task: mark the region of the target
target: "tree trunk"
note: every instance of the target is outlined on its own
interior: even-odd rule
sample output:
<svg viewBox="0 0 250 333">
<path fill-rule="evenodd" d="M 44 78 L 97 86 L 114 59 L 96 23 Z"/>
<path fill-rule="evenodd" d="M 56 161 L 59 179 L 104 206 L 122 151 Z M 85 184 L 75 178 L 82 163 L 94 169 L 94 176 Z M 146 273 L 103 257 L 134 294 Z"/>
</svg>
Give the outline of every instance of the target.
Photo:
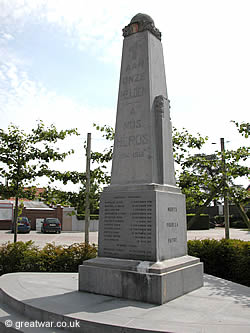
<svg viewBox="0 0 250 333">
<path fill-rule="evenodd" d="M 250 229 L 250 221 L 247 215 L 244 210 L 243 206 L 235 199 L 235 203 L 238 209 L 243 220 L 246 224 L 249 229 Z"/>
</svg>

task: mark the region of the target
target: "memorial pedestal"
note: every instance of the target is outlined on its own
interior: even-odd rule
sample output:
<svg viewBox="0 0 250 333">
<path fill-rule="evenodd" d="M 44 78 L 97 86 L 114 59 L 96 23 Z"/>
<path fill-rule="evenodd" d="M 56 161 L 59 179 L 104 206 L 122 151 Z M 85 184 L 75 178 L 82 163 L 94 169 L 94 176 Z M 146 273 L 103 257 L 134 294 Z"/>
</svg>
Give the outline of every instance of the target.
<svg viewBox="0 0 250 333">
<path fill-rule="evenodd" d="M 101 257 L 110 257 L 124 259 L 130 259 L 157 262 L 163 260 L 182 256 L 187 254 L 187 239 L 186 218 L 185 197 L 177 186 L 172 186 L 153 184 L 141 184 L 139 185 L 112 185 L 104 189 L 104 191 L 101 196 L 100 207 L 99 233 L 98 246 L 98 255 Z"/>
<path fill-rule="evenodd" d="M 150 16 L 140 13 L 133 17 L 129 25 L 122 30 L 124 38 L 118 100 L 116 124 L 112 162 L 111 185 L 101 194 L 98 245 L 98 258 L 84 262 L 79 269 L 79 290 L 143 301 L 157 304 L 161 304 L 203 286 L 203 266 L 198 259 L 187 256 L 187 236 L 185 198 L 180 189 L 176 187 L 172 139 L 172 128 L 170 116 L 170 107 L 167 92 L 163 53 L 161 42 L 161 35 Z"/>
<path fill-rule="evenodd" d="M 162 304 L 202 286 L 203 282 L 203 264 L 196 258 L 187 255 L 187 248 L 185 208 L 185 198 L 177 187 L 153 184 L 145 185 L 111 186 L 105 189 L 101 196 L 98 251 L 99 257 L 84 262 L 79 268 L 79 290 L 143 301 L 156 304 Z"/>
<path fill-rule="evenodd" d="M 153 263 L 153 262 L 111 258 L 97 258 L 86 261 L 79 268 L 79 290 L 106 295 L 147 302 L 154 304 L 163 304 L 202 286 L 203 286 L 203 266 L 199 259 L 189 256 L 184 256 L 178 258 L 170 259 L 160 262 Z"/>
</svg>

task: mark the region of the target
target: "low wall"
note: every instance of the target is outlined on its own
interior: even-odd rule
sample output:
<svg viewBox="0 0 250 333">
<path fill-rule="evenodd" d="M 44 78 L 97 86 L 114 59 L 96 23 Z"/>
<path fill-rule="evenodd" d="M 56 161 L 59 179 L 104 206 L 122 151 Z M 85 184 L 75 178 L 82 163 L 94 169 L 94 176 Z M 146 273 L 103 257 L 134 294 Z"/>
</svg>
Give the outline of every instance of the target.
<svg viewBox="0 0 250 333">
<path fill-rule="evenodd" d="M 78 220 L 75 214 L 76 214 L 76 210 L 75 212 L 74 208 L 69 207 L 66 207 L 64 208 L 63 209 L 63 221 L 62 230 L 65 231 L 84 231 L 85 229 L 85 220 Z M 94 232 L 98 231 L 99 220 L 90 220 L 89 226 L 89 230 L 90 232 Z"/>
<path fill-rule="evenodd" d="M 76 216 L 73 216 L 72 223 L 72 231 L 84 231 L 85 229 L 85 220 L 77 220 Z M 100 220 L 90 220 L 89 226 L 89 230 L 90 232 L 94 232 L 98 231 L 99 221 Z"/>
</svg>

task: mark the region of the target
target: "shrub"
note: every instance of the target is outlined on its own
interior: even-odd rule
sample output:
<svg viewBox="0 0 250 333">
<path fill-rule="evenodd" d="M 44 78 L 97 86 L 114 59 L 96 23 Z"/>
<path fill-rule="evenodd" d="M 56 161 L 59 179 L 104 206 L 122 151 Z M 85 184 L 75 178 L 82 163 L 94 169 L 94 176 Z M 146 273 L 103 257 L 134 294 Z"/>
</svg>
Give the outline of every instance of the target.
<svg viewBox="0 0 250 333">
<path fill-rule="evenodd" d="M 64 247 L 60 245 L 58 247 L 54 244 L 48 243 L 43 249 L 39 249 L 31 240 L 27 242 L 20 242 L 3 244 L 0 248 L 0 275 L 15 272 L 66 272 L 78 272 L 78 266 L 85 260 L 93 258 L 97 255 L 97 248 L 93 245 L 89 245 L 87 249 L 84 243 L 79 243 Z"/>
<path fill-rule="evenodd" d="M 188 241 L 188 254 L 192 256 L 199 257 L 204 264 L 204 269 L 205 273 L 206 273 L 248 286 L 250 286 L 250 242 L 243 241 L 239 240 L 228 240 L 224 239 L 220 240 L 207 239 L 203 240 L 196 240 Z"/>
<path fill-rule="evenodd" d="M 96 257 L 97 253 L 97 249 L 95 245 L 89 245 L 87 249 L 84 243 L 76 243 L 69 246 L 57 246 L 53 243 L 48 243 L 43 249 L 39 249 L 31 240 L 27 242 L 7 243 L 0 246 L 0 275 L 8 273 L 17 272 L 77 272 L 80 264 L 85 260 Z M 204 271 L 209 274 L 239 283 L 250 287 L 250 242 L 238 240 L 228 240 L 224 239 L 220 240 L 208 239 L 203 240 L 196 240 L 188 241 L 188 254 L 192 256 L 199 257 L 204 264 Z"/>
<path fill-rule="evenodd" d="M 230 227 L 233 228 L 239 228 L 237 229 L 243 228 L 247 228 L 247 226 L 245 222 L 241 220 L 236 220 L 238 221 L 236 221 L 231 222 L 230 220 Z"/>
<path fill-rule="evenodd" d="M 85 260 L 93 258 L 97 256 L 97 250 L 95 246 L 89 245 L 87 250 L 84 243 L 76 243 L 71 245 L 67 247 L 60 246 L 55 246 L 55 244 L 48 243 L 40 252 L 41 260 L 43 264 L 43 270 L 47 272 L 78 272 L 78 266 Z"/>
<path fill-rule="evenodd" d="M 40 265 L 39 258 L 39 252 L 38 248 L 34 245 L 32 241 L 25 242 L 27 243 L 21 242 L 12 243 L 8 242 L 0 247 L 0 274 L 11 273 L 9 272 L 28 271 L 37 271 Z"/>
</svg>

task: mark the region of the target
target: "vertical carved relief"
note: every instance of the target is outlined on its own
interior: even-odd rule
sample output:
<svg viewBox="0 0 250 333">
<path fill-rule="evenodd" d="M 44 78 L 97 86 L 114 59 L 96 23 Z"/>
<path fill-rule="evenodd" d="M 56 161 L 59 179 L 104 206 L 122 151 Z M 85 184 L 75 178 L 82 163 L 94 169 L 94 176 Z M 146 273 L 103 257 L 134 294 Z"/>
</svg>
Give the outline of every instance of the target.
<svg viewBox="0 0 250 333">
<path fill-rule="evenodd" d="M 156 115 L 157 117 L 157 115 L 161 115 L 163 118 L 164 114 L 164 96 L 162 95 L 158 95 L 160 96 L 156 96 L 154 100 L 154 108 Z"/>
<path fill-rule="evenodd" d="M 164 160 L 163 162 L 163 156 L 162 152 L 163 146 L 163 127 L 164 109 L 165 99 L 163 95 L 159 95 L 155 97 L 153 106 L 154 110 L 153 109 L 154 117 L 154 129 L 155 147 L 156 159 L 156 163 L 155 168 L 156 166 L 156 177 L 155 182 L 161 184 L 165 183 L 164 182 L 163 167 Z"/>
</svg>

